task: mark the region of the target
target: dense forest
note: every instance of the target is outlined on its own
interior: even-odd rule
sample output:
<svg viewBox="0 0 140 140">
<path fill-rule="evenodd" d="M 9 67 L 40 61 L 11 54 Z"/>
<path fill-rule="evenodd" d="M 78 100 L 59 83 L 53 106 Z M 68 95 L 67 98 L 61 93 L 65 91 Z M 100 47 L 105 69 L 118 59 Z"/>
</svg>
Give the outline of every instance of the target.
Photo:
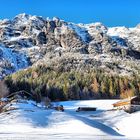
<svg viewBox="0 0 140 140">
<path fill-rule="evenodd" d="M 48 67 L 41 65 L 43 66 L 32 67 L 28 69 L 19 71 L 17 73 L 7 76 L 4 80 L 9 89 L 10 93 L 18 91 L 23 90 L 27 91 L 33 94 L 36 100 L 39 101 L 41 100 L 41 97 L 45 96 L 49 97 L 52 101 L 59 100 L 67 100 L 92 99 L 123 98 L 140 94 L 140 77 L 136 75 L 131 76 L 131 78 L 126 76 L 121 76 L 113 75 L 106 73 L 102 70 L 95 70 L 83 72 L 75 71 L 58 71 L 53 69 L 53 68 Z"/>
</svg>

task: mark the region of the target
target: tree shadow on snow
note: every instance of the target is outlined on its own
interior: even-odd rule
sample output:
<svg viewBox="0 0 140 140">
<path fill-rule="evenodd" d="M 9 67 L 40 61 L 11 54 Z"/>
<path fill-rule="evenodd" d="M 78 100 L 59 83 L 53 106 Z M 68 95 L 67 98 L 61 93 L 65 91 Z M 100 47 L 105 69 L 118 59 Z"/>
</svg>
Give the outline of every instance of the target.
<svg viewBox="0 0 140 140">
<path fill-rule="evenodd" d="M 69 115 L 71 115 L 71 116 L 76 118 L 76 119 L 81 121 L 85 123 L 85 124 L 98 129 L 105 133 L 110 135 L 113 136 L 125 136 L 120 134 L 110 127 L 102 123 L 97 121 L 98 120 L 93 120 L 92 118 L 92 120 L 86 117 L 81 116 L 82 114 L 78 112 L 73 113 L 73 110 L 66 110 L 68 111 L 64 111 Z M 97 112 L 101 112 L 103 111 L 99 111 Z M 96 115 L 96 110 L 95 113 Z"/>
<path fill-rule="evenodd" d="M 34 127 L 43 127 L 41 128 L 48 126 L 49 124 L 49 116 L 53 115 L 52 114 L 52 111 L 50 110 L 37 110 L 39 111 L 32 112 L 28 113 L 30 112 L 22 112 L 22 115 L 25 116 L 23 117 L 27 119 L 26 122 L 29 123 Z"/>
</svg>

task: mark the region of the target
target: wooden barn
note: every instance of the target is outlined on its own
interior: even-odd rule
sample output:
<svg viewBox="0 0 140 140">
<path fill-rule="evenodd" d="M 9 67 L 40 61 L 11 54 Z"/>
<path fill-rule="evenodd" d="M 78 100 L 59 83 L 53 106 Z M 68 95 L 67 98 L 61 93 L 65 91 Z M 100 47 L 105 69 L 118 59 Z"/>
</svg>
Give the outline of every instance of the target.
<svg viewBox="0 0 140 140">
<path fill-rule="evenodd" d="M 8 95 L 7 97 L 3 98 L 0 99 L 0 113 L 3 112 L 4 112 L 8 109 L 5 108 L 6 105 L 11 103 L 14 102 L 23 102 L 22 99 L 26 99 L 24 100 L 29 99 L 33 99 L 33 95 L 23 90 L 21 91 L 15 92 Z"/>
<path fill-rule="evenodd" d="M 140 97 L 136 96 L 132 97 L 129 98 L 125 99 L 124 99 L 113 104 L 113 107 L 118 109 L 122 109 L 126 111 L 127 112 L 131 113 L 137 111 L 139 111 L 140 109 Z"/>
</svg>

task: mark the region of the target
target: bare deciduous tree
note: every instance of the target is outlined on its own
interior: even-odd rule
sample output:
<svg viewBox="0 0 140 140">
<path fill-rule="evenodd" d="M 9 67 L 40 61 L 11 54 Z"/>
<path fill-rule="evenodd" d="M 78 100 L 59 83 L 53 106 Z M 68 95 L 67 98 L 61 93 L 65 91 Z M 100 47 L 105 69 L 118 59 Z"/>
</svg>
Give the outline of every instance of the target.
<svg viewBox="0 0 140 140">
<path fill-rule="evenodd" d="M 4 81 L 0 81 L 0 98 L 6 97 L 8 95 L 9 91 L 8 87 L 7 86 Z"/>
</svg>

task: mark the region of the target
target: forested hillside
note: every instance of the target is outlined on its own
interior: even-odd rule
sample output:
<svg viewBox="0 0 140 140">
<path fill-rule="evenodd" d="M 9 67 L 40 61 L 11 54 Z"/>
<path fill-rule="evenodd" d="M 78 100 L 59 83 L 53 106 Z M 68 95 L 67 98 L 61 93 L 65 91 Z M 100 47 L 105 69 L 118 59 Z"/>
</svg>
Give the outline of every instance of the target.
<svg viewBox="0 0 140 140">
<path fill-rule="evenodd" d="M 44 65 L 41 65 L 36 67 L 32 67 L 26 70 L 19 71 L 16 73 L 12 75 L 6 76 L 5 81 L 8 86 L 10 90 L 10 93 L 22 90 L 25 90 L 32 93 L 37 100 L 40 101 L 42 96 L 46 96 L 50 97 L 51 100 L 68 100 L 89 99 L 96 99 L 103 98 L 101 99 L 112 98 L 123 98 L 140 94 L 140 78 L 138 75 L 134 75 L 130 77 L 126 76 L 122 76 L 112 75 L 108 73 L 104 72 L 104 70 L 96 69 L 97 70 L 87 71 L 73 71 L 75 70 L 67 71 L 58 71 L 50 67 L 48 67 Z"/>
</svg>

